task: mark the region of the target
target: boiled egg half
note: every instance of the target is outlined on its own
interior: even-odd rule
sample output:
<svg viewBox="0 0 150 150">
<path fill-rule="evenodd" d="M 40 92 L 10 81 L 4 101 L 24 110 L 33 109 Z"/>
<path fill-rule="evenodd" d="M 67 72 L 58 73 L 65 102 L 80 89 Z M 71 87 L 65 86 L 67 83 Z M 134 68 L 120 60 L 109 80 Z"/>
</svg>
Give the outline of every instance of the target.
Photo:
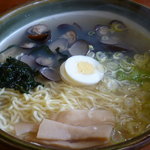
<svg viewBox="0 0 150 150">
<path fill-rule="evenodd" d="M 93 85 L 98 83 L 102 79 L 104 75 L 104 71 L 103 67 L 99 62 L 92 58 L 88 56 L 78 55 L 68 58 L 63 64 L 62 64 L 60 68 L 60 72 L 62 80 L 63 80 L 68 83 L 74 85 L 80 86 L 81 85 Z"/>
</svg>

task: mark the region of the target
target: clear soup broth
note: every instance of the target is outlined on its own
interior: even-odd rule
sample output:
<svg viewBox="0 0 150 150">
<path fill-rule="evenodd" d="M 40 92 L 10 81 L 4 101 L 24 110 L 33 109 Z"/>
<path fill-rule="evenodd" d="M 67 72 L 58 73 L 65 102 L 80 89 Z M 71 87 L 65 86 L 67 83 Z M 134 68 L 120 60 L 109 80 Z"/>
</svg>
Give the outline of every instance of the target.
<svg viewBox="0 0 150 150">
<path fill-rule="evenodd" d="M 76 11 L 78 12 L 65 13 L 46 17 L 27 24 L 10 35 L 0 43 L 0 58 L 1 62 L 0 69 L 0 83 L 0 101 L 1 105 L 0 116 L 0 128 L 10 134 L 24 140 L 29 142 L 59 147 L 65 147 L 69 149 L 77 149 L 88 148 L 99 145 L 104 146 L 123 142 L 141 134 L 149 129 L 150 122 L 149 118 L 150 112 L 150 102 L 149 104 L 150 92 L 150 35 L 148 31 L 136 23 L 122 16 L 108 12 L 102 11 Z"/>
</svg>

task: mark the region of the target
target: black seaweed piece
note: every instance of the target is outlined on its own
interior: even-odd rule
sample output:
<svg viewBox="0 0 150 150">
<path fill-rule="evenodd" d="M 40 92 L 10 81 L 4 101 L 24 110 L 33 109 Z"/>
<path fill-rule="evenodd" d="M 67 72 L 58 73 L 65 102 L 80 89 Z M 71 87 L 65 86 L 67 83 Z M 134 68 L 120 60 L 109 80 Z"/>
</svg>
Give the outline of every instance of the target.
<svg viewBox="0 0 150 150">
<path fill-rule="evenodd" d="M 1 73 L 0 80 L 0 88 L 9 88 L 17 90 L 21 92 L 22 93 L 29 93 L 29 90 L 33 89 L 39 85 L 41 85 L 40 83 L 35 81 L 34 77 L 36 76 L 36 72 L 35 72 L 26 64 L 14 58 L 9 57 L 9 58 L 6 59 L 6 62 L 0 65 L 0 75 Z"/>
</svg>

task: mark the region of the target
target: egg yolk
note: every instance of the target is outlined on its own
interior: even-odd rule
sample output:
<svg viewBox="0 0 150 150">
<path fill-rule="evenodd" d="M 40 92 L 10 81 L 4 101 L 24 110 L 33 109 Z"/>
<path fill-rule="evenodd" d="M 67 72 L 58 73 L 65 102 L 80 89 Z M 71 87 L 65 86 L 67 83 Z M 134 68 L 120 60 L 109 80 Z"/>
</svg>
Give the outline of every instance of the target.
<svg viewBox="0 0 150 150">
<path fill-rule="evenodd" d="M 77 65 L 78 72 L 82 74 L 90 74 L 94 73 L 95 69 L 92 64 L 91 64 L 87 62 L 79 62 Z"/>
</svg>

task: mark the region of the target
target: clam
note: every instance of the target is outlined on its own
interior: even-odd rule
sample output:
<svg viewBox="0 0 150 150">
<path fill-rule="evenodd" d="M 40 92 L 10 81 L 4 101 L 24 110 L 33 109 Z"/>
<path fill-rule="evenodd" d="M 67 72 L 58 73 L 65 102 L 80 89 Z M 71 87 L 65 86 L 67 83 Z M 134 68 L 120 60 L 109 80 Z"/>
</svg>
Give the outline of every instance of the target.
<svg viewBox="0 0 150 150">
<path fill-rule="evenodd" d="M 66 34 L 66 33 L 71 31 L 72 32 L 70 33 L 75 32 L 72 34 L 77 35 L 79 36 L 81 31 L 81 28 L 78 24 L 74 23 L 73 25 L 69 24 L 59 24 L 61 25 L 57 26 L 57 29 L 55 35 L 57 35 L 57 37 L 59 37 L 65 34 Z"/>
<path fill-rule="evenodd" d="M 97 37 L 99 38 L 101 43 L 105 44 L 109 44 L 113 45 L 118 43 L 119 39 L 115 33 L 110 30 L 112 29 L 108 26 L 104 25 L 105 26 L 97 25 L 95 30 L 96 30 Z"/>
<path fill-rule="evenodd" d="M 47 37 L 50 37 L 50 31 L 46 25 L 42 24 L 36 24 L 38 25 L 31 26 L 31 27 L 27 29 L 28 37 L 29 38 L 36 41 L 43 41 L 49 38 Z"/>
<path fill-rule="evenodd" d="M 36 47 L 38 45 L 36 43 L 30 42 L 25 42 L 27 43 L 23 43 L 20 47 L 26 49 L 31 49 Z"/>
<path fill-rule="evenodd" d="M 20 62 L 21 61 L 25 63 L 31 67 L 33 69 L 38 69 L 38 66 L 35 62 L 35 57 L 34 57 L 30 55 L 24 55 L 20 58 Z"/>
<path fill-rule="evenodd" d="M 112 20 L 109 24 L 114 31 L 119 32 L 126 31 L 127 30 L 127 26 L 122 22 L 118 20 Z"/>
<path fill-rule="evenodd" d="M 97 25 L 96 29 L 96 33 L 98 37 L 99 38 L 101 43 L 106 44 L 113 44 L 111 45 L 116 44 L 117 44 L 119 40 L 119 37 L 114 34 L 114 32 L 112 32 L 110 27 L 105 25 L 104 26 L 98 25 Z"/>
<path fill-rule="evenodd" d="M 110 32 L 110 27 L 106 25 L 97 25 L 95 30 L 96 30 L 97 35 L 100 36 L 108 35 Z"/>
<path fill-rule="evenodd" d="M 42 76 L 49 80 L 54 81 L 60 81 L 61 79 L 59 74 L 57 70 L 51 68 L 45 67 L 40 69 L 40 74 L 41 72 Z"/>
<path fill-rule="evenodd" d="M 43 45 L 38 45 L 40 46 L 36 47 L 29 52 L 29 55 L 31 55 L 35 57 L 41 57 L 39 56 L 46 57 L 50 57 L 48 56 L 52 57 L 50 56 L 55 55 L 53 53 L 46 44 L 41 44 Z"/>
<path fill-rule="evenodd" d="M 82 30 L 82 28 L 78 23 L 74 22 L 73 25 L 74 26 L 80 30 Z"/>
<path fill-rule="evenodd" d="M 61 38 L 67 39 L 69 44 L 70 45 L 74 43 L 77 39 L 77 36 L 75 31 L 71 30 L 67 32 L 61 36 Z"/>
<path fill-rule="evenodd" d="M 55 61 L 54 57 L 39 57 L 35 59 L 35 62 L 40 65 L 43 66 L 52 66 L 56 63 L 56 59 Z"/>
<path fill-rule="evenodd" d="M 57 30 L 61 33 L 63 34 L 69 31 L 73 31 L 71 30 L 75 31 L 79 29 L 75 26 L 68 24 L 61 24 L 57 26 Z"/>
<path fill-rule="evenodd" d="M 60 52 L 58 48 L 56 51 L 57 53 L 57 59 L 59 63 L 60 64 L 67 60 L 70 55 L 68 51 L 66 51 L 63 53 Z"/>
<path fill-rule="evenodd" d="M 71 55 L 86 55 L 89 49 L 89 45 L 87 41 L 83 40 L 77 40 L 68 50 Z"/>
<path fill-rule="evenodd" d="M 67 48 L 68 50 L 68 40 L 63 38 L 59 38 L 49 44 L 49 48 L 52 52 L 56 52 L 56 51 L 58 48 L 60 52 L 65 51 Z"/>
</svg>

